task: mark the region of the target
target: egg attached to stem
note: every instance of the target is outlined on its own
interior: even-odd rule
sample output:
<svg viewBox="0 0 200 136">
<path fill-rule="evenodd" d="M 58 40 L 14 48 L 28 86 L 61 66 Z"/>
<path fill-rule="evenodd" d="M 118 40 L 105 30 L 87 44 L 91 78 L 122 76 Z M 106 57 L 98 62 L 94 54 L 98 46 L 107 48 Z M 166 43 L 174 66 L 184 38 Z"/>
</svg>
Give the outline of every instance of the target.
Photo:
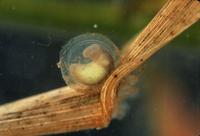
<svg viewBox="0 0 200 136">
<path fill-rule="evenodd" d="M 62 75 L 64 79 L 67 84 L 74 83 L 78 83 L 88 85 L 94 85 L 99 83 L 105 79 L 105 78 L 116 65 L 118 56 L 118 50 L 115 46 L 113 42 L 108 39 L 104 36 L 100 34 L 92 34 L 88 33 L 76 37 L 69 41 L 63 48 L 60 53 L 60 60 L 59 65 L 61 69 Z"/>
</svg>

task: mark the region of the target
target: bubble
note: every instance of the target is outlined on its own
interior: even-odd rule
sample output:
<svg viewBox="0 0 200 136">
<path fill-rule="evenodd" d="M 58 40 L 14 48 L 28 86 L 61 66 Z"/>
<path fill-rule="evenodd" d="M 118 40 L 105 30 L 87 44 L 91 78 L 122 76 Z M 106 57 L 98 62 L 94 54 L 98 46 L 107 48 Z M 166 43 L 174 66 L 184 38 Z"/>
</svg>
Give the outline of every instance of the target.
<svg viewBox="0 0 200 136">
<path fill-rule="evenodd" d="M 97 26 L 99 25 L 95 24 L 93 26 L 95 29 L 99 27 Z"/>
</svg>

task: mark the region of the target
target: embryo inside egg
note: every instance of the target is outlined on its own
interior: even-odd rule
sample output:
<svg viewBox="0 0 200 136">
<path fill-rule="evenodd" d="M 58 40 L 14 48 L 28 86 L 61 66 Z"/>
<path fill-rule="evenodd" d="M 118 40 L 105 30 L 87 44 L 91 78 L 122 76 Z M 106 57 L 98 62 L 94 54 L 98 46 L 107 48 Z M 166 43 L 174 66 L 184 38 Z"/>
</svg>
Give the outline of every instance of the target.
<svg viewBox="0 0 200 136">
<path fill-rule="evenodd" d="M 67 84 L 75 83 L 79 83 L 87 85 L 93 85 L 98 83 L 102 81 L 116 65 L 118 56 L 118 50 L 115 46 L 114 43 L 104 36 L 100 34 L 88 33 L 87 34 L 83 34 L 74 38 L 73 38 L 64 46 L 60 52 L 60 59 L 59 64 L 63 78 Z"/>
<path fill-rule="evenodd" d="M 104 79 L 109 72 L 113 66 L 113 60 L 109 53 L 103 50 L 99 44 L 93 44 L 84 49 L 83 53 L 83 57 L 86 59 L 92 60 L 88 63 L 82 63 L 84 64 L 79 63 L 71 64 L 69 68 L 69 71 L 72 77 L 76 79 L 78 81 L 82 83 L 92 85 L 90 84 L 95 84 L 99 82 Z"/>
</svg>

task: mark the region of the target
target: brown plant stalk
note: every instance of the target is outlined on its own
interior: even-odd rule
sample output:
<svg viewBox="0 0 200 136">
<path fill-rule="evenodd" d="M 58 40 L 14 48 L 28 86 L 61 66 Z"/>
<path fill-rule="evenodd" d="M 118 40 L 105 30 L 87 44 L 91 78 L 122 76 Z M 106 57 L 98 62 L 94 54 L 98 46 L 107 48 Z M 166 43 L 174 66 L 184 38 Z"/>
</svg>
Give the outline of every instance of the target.
<svg viewBox="0 0 200 136">
<path fill-rule="evenodd" d="M 137 68 L 143 63 L 152 55 L 187 28 L 200 19 L 200 4 L 199 0 L 169 0 L 140 34 L 136 38 L 133 42 L 131 42 L 126 52 L 121 58 L 120 64 L 101 85 L 83 88 L 78 86 L 72 87 L 68 86 L 60 88 L 41 94 L 6 104 L 0 106 L 0 136 L 14 136 L 51 134 L 54 133 L 78 131 L 88 129 L 105 127 L 109 125 L 114 108 L 117 103 L 116 102 L 118 86 L 122 78 L 124 77 Z"/>
</svg>

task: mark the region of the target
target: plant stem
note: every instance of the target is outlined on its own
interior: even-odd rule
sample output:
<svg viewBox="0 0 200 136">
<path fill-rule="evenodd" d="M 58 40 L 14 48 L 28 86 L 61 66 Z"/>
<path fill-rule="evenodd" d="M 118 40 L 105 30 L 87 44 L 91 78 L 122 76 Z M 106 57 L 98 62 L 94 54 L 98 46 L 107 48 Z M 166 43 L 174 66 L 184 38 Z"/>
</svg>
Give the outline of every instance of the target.
<svg viewBox="0 0 200 136">
<path fill-rule="evenodd" d="M 194 23 L 200 19 L 200 2 L 197 0 L 169 0 L 149 24 L 130 45 L 126 53 L 121 59 L 121 63 L 106 80 L 102 86 L 90 87 L 83 88 L 77 87 L 63 87 L 52 91 L 27 98 L 14 102 L 0 106 L 0 135 L 5 136 L 14 136 L 50 134 L 54 133 L 78 131 L 80 130 L 105 127 L 110 123 L 112 113 L 116 103 L 116 93 L 119 82 L 125 76 L 138 67 L 152 55 L 174 38 Z M 99 90 L 101 91 L 94 91 Z"/>
</svg>

